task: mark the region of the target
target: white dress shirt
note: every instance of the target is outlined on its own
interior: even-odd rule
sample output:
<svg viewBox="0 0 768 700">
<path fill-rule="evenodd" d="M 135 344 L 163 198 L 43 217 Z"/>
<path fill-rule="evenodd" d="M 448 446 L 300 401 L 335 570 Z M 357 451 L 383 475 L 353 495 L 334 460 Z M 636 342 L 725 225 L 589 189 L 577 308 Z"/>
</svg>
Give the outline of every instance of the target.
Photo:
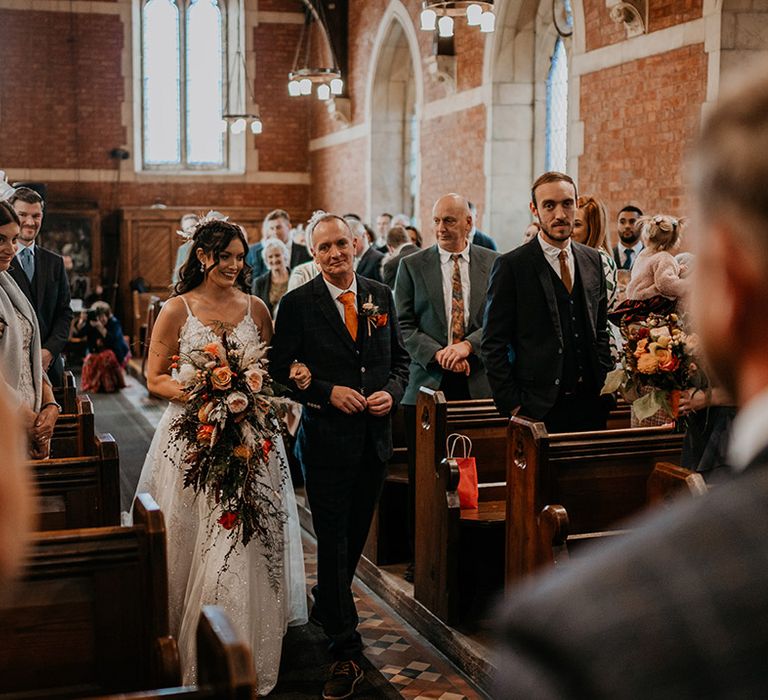
<svg viewBox="0 0 768 700">
<path fill-rule="evenodd" d="M 618 245 L 619 257 L 622 269 L 626 263 L 627 253 L 628 249 L 633 251 L 631 264 L 633 265 L 637 257 L 644 247 L 642 240 L 638 240 L 634 246 L 630 248 L 625 247 L 620 241 Z"/>
<path fill-rule="evenodd" d="M 455 254 L 444 250 L 438 246 L 443 285 L 443 291 L 446 322 L 448 330 L 448 345 L 453 344 L 451 321 L 454 263 L 451 256 Z M 466 331 L 469 318 L 470 287 L 469 264 L 469 244 L 460 252 L 459 265 L 462 286 L 464 313 L 464 326 Z"/>
<path fill-rule="evenodd" d="M 743 471 L 751 461 L 768 443 L 768 390 L 764 390 L 740 410 L 733 423 L 729 440 L 728 457 L 728 464 L 736 471 Z"/>
<path fill-rule="evenodd" d="M 571 240 L 569 239 L 565 248 L 561 249 L 546 242 L 540 233 L 537 238 L 547 261 L 555 272 L 558 278 L 562 279 L 560 269 L 560 263 L 559 256 L 562 250 L 566 250 L 567 258 L 566 264 L 569 270 L 572 282 L 575 283 L 575 265 L 572 251 Z"/>
<path fill-rule="evenodd" d="M 353 275 L 352 283 L 347 289 L 341 289 L 333 285 L 324 276 L 323 279 L 331 296 L 335 303 L 343 323 L 345 323 L 345 308 L 343 303 L 337 298 L 342 294 L 348 291 L 354 292 L 355 300 L 357 297 L 357 287 L 356 276 Z"/>
</svg>

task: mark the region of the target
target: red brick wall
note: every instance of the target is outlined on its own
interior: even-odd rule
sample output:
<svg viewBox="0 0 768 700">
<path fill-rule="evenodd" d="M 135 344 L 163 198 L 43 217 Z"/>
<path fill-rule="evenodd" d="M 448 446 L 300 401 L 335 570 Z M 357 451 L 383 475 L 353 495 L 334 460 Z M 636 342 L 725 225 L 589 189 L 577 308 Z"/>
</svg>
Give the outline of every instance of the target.
<svg viewBox="0 0 768 700">
<path fill-rule="evenodd" d="M 127 142 L 128 137 L 121 122 L 121 103 L 124 97 L 121 72 L 122 22 L 117 15 L 0 10 L 0 64 L 3 74 L 3 95 L 0 101 L 0 151 L 3 168 L 108 168 L 113 164 L 108 155 L 110 150 Z"/>
<path fill-rule="evenodd" d="M 311 202 L 313 208 L 341 213 L 352 212 L 365 216 L 367 192 L 365 160 L 367 156 L 368 138 L 361 138 L 350 142 L 312 152 L 311 166 L 312 180 Z"/>
<path fill-rule="evenodd" d="M 661 212 L 677 215 L 687 215 L 683 180 L 686 149 L 697 131 L 706 94 L 707 58 L 702 43 L 582 76 L 580 109 L 584 125 L 584 152 L 579 165 L 580 191 L 598 196 L 608 205 L 610 221 L 614 221 L 620 207 L 629 202 L 637 203 L 646 213 Z M 635 88 L 632 102 L 610 98 L 611 94 L 619 95 L 629 84 Z"/>
<path fill-rule="evenodd" d="M 605 4 L 605 0 L 583 0 L 586 34 L 586 49 L 589 51 L 623 41 L 626 37 L 624 26 L 611 21 L 608 9 Z M 702 17 L 703 5 L 703 0 L 655 0 L 650 2 L 649 17 L 649 31 L 652 32 Z"/>
</svg>

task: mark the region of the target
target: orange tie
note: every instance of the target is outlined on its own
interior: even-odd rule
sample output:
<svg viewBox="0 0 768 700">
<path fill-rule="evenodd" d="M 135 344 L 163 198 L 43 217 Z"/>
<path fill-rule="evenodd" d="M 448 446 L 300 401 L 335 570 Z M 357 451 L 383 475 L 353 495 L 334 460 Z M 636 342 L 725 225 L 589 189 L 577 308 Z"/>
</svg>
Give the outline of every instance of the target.
<svg viewBox="0 0 768 700">
<path fill-rule="evenodd" d="M 356 340 L 358 328 L 358 321 L 356 305 L 356 299 L 355 294 L 351 291 L 347 291 L 338 296 L 338 300 L 344 305 L 344 316 L 345 324 L 353 340 Z"/>
</svg>

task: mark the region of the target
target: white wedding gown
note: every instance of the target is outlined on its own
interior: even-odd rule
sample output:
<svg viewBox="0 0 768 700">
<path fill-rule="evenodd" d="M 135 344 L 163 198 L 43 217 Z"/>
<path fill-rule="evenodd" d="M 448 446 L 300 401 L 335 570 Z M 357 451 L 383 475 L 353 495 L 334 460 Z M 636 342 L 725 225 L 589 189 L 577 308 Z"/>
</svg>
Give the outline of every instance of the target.
<svg viewBox="0 0 768 700">
<path fill-rule="evenodd" d="M 259 696 L 269 693 L 276 683 L 280 662 L 282 641 L 288 625 L 299 625 L 307 622 L 307 603 L 303 557 L 297 508 L 289 472 L 282 437 L 276 436 L 274 440 L 282 455 L 282 462 L 272 453 L 269 476 L 276 491 L 282 494 L 282 509 L 287 516 L 283 527 L 284 557 L 282 583 L 277 588 L 270 583 L 263 545 L 256 538 L 244 549 L 241 543 L 229 558 L 227 571 L 221 573 L 225 557 L 231 546 L 230 533 L 215 522 L 221 514 L 218 508 L 212 513 L 204 495 L 196 496 L 191 488 L 183 488 L 182 450 L 179 445 L 169 442 L 170 425 L 183 409 L 179 404 L 170 403 L 158 425 L 139 480 L 137 491 L 151 494 L 164 514 L 167 533 L 168 571 L 171 634 L 177 636 L 185 685 L 196 683 L 196 629 L 202 605 L 215 604 L 223 607 L 242 638 L 252 649 Z M 180 356 L 218 338 L 211 329 L 200 322 L 188 308 L 188 317 L 180 333 Z M 248 313 L 228 337 L 231 343 L 260 343 L 259 329 L 251 318 L 249 305 Z"/>
</svg>

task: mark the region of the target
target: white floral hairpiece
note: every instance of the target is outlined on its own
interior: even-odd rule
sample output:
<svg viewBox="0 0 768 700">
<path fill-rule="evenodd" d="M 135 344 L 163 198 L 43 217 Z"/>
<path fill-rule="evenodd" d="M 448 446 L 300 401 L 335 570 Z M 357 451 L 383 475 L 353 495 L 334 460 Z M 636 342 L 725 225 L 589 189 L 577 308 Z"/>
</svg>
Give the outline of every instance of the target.
<svg viewBox="0 0 768 700">
<path fill-rule="evenodd" d="M 220 221 L 224 222 L 228 221 L 229 217 L 223 215 L 211 209 L 206 215 L 200 217 L 197 223 L 187 231 L 181 230 L 176 231 L 177 235 L 186 241 L 192 240 L 200 227 L 214 221 Z"/>
</svg>

